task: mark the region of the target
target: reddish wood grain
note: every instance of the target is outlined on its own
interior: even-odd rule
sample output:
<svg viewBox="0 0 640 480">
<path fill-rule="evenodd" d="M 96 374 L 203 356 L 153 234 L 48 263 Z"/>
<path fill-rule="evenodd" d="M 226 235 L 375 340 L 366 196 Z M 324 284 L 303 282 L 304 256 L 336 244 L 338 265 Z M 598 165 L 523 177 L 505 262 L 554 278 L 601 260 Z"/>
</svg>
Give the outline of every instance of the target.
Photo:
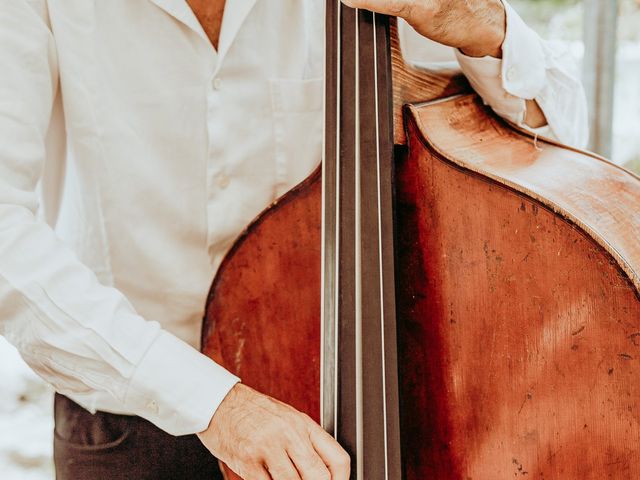
<svg viewBox="0 0 640 480">
<path fill-rule="evenodd" d="M 616 260 L 580 226 L 528 195 L 464 167 L 483 165 L 491 175 L 516 178 L 519 167 L 529 169 L 559 148 L 544 144 L 539 151 L 529 139 L 514 133 L 478 107 L 474 100 L 464 104 L 422 107 L 413 113 L 424 121 L 421 131 L 413 120 L 409 123 L 410 153 L 398 165 L 397 175 L 399 335 L 400 341 L 403 450 L 407 479 L 506 479 L 516 477 L 554 479 L 640 479 L 640 412 L 637 407 L 640 394 L 640 306 L 635 286 Z M 585 187 L 587 178 L 602 166 L 601 181 L 617 177 L 616 168 L 565 149 L 555 160 L 587 162 L 593 168 L 574 173 Z M 538 177 L 530 170 L 528 187 L 552 185 L 552 166 Z M 619 208 L 614 190 L 600 204 L 609 204 L 609 213 Z M 448 159 L 429 144 L 445 145 Z M 455 114 L 475 122 L 456 122 L 450 116 Z M 461 143 L 482 145 L 459 150 Z M 567 189 L 563 195 L 571 199 L 576 192 Z M 640 193 L 637 178 L 631 190 Z M 464 108 L 474 110 L 467 117 Z"/>
<path fill-rule="evenodd" d="M 409 108 L 428 147 L 450 161 L 480 175 L 495 179 L 499 183 L 509 186 L 539 201 L 563 217 L 574 222 L 615 258 L 637 288 L 640 289 L 640 177 L 593 154 L 576 150 L 541 139 L 535 140 L 532 135 L 510 128 L 498 117 L 492 114 L 477 95 L 466 95 Z"/>
<path fill-rule="evenodd" d="M 245 384 L 291 405 L 319 422 L 320 402 L 319 378 L 320 372 L 320 284 L 321 182 L 318 170 L 297 188 L 289 192 L 254 221 L 237 241 L 221 265 L 209 293 L 202 337 L 202 351 L 240 377 Z M 225 474 L 229 480 L 239 479 L 228 469 Z"/>
</svg>

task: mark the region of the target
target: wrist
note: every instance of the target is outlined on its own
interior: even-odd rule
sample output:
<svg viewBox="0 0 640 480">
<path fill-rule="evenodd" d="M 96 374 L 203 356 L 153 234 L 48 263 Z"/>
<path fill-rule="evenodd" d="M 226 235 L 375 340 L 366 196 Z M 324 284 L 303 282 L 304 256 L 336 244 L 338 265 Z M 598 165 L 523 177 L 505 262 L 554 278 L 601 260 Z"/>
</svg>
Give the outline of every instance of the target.
<svg viewBox="0 0 640 480">
<path fill-rule="evenodd" d="M 495 0 L 485 5 L 484 15 L 473 15 L 477 22 L 474 28 L 468 29 L 469 34 L 466 42 L 458 48 L 460 49 L 463 54 L 473 57 L 480 57 L 489 56 L 497 58 L 502 58 L 502 46 L 506 37 L 507 23 L 506 9 L 502 0 Z"/>
<path fill-rule="evenodd" d="M 232 386 L 220 403 L 213 414 L 206 429 L 197 433 L 198 436 L 202 436 L 208 434 L 210 434 L 217 429 L 222 417 L 224 417 L 228 410 L 234 408 L 233 406 L 236 404 L 237 398 L 240 394 L 242 390 L 248 388 L 239 382 Z"/>
<path fill-rule="evenodd" d="M 463 54 L 472 57 L 482 57 L 489 56 L 497 58 L 502 58 L 502 45 L 504 41 L 506 33 L 506 29 L 504 23 L 504 12 L 502 22 L 488 24 L 478 33 L 474 33 L 471 37 L 468 43 L 466 42 L 458 47 Z"/>
</svg>

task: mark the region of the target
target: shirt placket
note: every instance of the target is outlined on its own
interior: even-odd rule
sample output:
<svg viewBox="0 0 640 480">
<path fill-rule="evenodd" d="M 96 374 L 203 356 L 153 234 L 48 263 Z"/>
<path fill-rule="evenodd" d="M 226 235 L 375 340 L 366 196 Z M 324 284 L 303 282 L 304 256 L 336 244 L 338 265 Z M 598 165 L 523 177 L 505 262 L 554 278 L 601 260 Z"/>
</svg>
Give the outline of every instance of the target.
<svg viewBox="0 0 640 480">
<path fill-rule="evenodd" d="M 223 115 L 224 109 L 225 92 L 230 82 L 225 78 L 222 66 L 225 58 L 244 20 L 255 4 L 255 0 L 228 0 L 225 6 L 225 11 L 220 36 L 215 66 L 210 76 L 207 91 L 207 128 L 208 138 L 207 161 L 207 209 L 207 241 L 211 263 L 215 265 L 216 259 L 212 247 L 215 243 L 215 233 L 214 205 L 231 185 L 232 179 L 227 157 L 224 153 L 226 142 L 228 126 Z"/>
<path fill-rule="evenodd" d="M 213 205 L 230 185 L 231 179 L 223 149 L 227 126 L 222 113 L 224 79 L 218 66 L 211 75 L 207 89 L 207 129 L 208 137 L 206 182 L 207 192 L 207 243 L 210 247 L 214 242 L 214 232 L 212 226 L 216 224 L 213 218 Z"/>
</svg>

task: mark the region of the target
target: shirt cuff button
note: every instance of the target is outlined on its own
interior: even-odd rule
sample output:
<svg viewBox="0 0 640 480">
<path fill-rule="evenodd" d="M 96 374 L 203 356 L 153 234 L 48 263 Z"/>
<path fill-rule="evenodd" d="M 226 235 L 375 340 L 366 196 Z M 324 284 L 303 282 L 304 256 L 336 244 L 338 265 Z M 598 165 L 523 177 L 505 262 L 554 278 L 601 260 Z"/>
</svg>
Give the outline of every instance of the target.
<svg viewBox="0 0 640 480">
<path fill-rule="evenodd" d="M 149 410 L 156 414 L 158 413 L 159 409 L 157 404 L 156 401 L 152 400 L 148 402 L 146 406 Z"/>
<path fill-rule="evenodd" d="M 228 187 L 230 182 L 230 178 L 226 175 L 220 175 L 217 181 L 219 188 L 224 189 Z"/>
</svg>

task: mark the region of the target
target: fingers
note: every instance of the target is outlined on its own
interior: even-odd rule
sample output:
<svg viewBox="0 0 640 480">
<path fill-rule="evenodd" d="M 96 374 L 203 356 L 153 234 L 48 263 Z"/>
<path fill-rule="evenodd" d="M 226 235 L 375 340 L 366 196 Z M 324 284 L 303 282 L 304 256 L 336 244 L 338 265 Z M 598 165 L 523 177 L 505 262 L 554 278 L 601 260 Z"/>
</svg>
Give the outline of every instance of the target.
<svg viewBox="0 0 640 480">
<path fill-rule="evenodd" d="M 307 441 L 297 442 L 289 447 L 288 452 L 289 456 L 295 465 L 302 479 L 303 480 L 332 480 L 332 477 L 325 463 L 311 444 L 309 439 L 304 439 Z"/>
<path fill-rule="evenodd" d="M 351 459 L 345 450 L 336 442 L 334 438 L 321 428 L 314 424 L 310 431 L 310 440 L 315 450 L 322 459 L 329 470 L 331 480 L 348 480 L 350 473 L 350 465 Z"/>
<path fill-rule="evenodd" d="M 291 459 L 283 452 L 279 452 L 282 454 L 267 461 L 267 469 L 270 475 L 273 480 L 301 480 L 301 477 Z M 323 479 L 326 477 L 318 477 L 318 479 Z M 306 479 L 307 477 L 302 477 L 302 479 Z M 312 479 L 315 477 L 308 477 Z"/>
<path fill-rule="evenodd" d="M 333 438 L 307 416 L 291 407 L 255 391 L 238 383 L 218 407 L 208 428 L 198 436 L 209 450 L 226 464 L 244 480 L 349 480 L 349 457 Z"/>
<path fill-rule="evenodd" d="M 267 470 L 264 466 L 257 465 L 253 467 L 247 467 L 236 472 L 234 469 L 234 473 L 244 480 L 272 480 L 279 477 L 271 477 Z M 294 480 L 298 480 L 299 477 L 292 477 Z"/>
</svg>

